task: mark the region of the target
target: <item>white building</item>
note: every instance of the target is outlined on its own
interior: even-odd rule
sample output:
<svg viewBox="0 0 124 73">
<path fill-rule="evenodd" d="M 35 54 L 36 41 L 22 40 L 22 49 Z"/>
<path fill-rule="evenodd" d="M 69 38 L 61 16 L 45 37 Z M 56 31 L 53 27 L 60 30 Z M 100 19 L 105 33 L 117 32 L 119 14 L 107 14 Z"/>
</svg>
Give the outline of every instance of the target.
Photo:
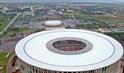
<svg viewBox="0 0 124 73">
<path fill-rule="evenodd" d="M 63 24 L 61 21 L 57 20 L 47 20 L 49 21 L 45 21 L 44 24 L 46 27 L 45 29 L 47 30 L 58 29 L 64 29 Z"/>
<path fill-rule="evenodd" d="M 118 42 L 114 39 L 108 36 L 104 35 L 100 33 L 85 30 L 69 29 L 58 29 L 56 30 L 43 31 L 41 32 L 35 33 L 24 38 L 18 42 L 15 48 L 15 51 L 19 59 L 19 65 L 22 73 L 120 73 L 120 68 L 119 60 L 121 57 L 123 53 L 123 49 L 120 43 Z"/>
</svg>

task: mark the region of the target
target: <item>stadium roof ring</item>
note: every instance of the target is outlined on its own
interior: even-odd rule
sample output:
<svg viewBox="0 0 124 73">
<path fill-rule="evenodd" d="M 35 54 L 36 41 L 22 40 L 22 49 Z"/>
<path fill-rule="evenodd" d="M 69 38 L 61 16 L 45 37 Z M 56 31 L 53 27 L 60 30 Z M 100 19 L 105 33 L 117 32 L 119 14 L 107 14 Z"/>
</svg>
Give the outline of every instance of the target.
<svg viewBox="0 0 124 73">
<path fill-rule="evenodd" d="M 74 29 L 58 29 L 56 30 L 43 31 L 41 32 L 35 33 L 24 38 L 18 42 L 15 48 L 16 55 L 23 61 L 31 65 L 36 66 L 36 67 L 50 70 L 61 71 L 84 71 L 97 69 L 105 67 L 110 65 L 118 61 L 121 57 L 123 53 L 123 48 L 119 42 L 112 38 L 103 34 L 91 31 Z M 70 46 L 66 46 L 65 43 L 65 42 L 69 44 L 73 44 L 73 45 L 78 43 L 78 45 L 83 45 L 81 49 L 77 50 L 78 49 L 70 50 L 71 49 L 65 51 L 65 48 L 64 50 L 58 49 L 58 46 L 54 45 L 57 43 L 55 42 L 60 42 L 60 46 L 64 41 L 64 46 L 69 47 L 70 49 Z M 70 40 L 72 42 L 73 41 L 74 43 L 69 43 Z M 67 40 L 68 42 L 66 42 Z M 57 53 L 56 51 L 57 49 Z"/>
<path fill-rule="evenodd" d="M 61 54 L 69 55 L 80 54 L 85 53 L 91 50 L 92 48 L 92 44 L 86 40 L 74 37 L 60 37 L 62 38 L 57 38 L 49 41 L 46 46 L 47 46 L 47 49 L 53 52 Z M 55 45 L 58 46 L 56 49 Z M 59 44 L 57 43 L 62 42 Z M 65 48 L 64 49 L 64 50 L 61 49 Z M 68 42 L 69 41 L 71 42 Z"/>
</svg>

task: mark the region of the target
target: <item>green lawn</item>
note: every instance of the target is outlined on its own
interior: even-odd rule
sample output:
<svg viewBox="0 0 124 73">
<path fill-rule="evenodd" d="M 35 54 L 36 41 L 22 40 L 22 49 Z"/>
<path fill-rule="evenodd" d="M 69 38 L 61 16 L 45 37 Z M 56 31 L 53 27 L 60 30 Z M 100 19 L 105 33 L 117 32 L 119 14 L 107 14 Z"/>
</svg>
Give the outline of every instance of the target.
<svg viewBox="0 0 124 73">
<path fill-rule="evenodd" d="M 15 27 L 11 29 L 11 32 L 23 32 L 28 30 L 28 28 L 27 27 L 23 27 L 17 28 L 19 27 Z"/>
<path fill-rule="evenodd" d="M 76 13 L 73 13 L 76 18 L 79 19 L 84 19 L 82 20 L 86 19 L 89 20 L 87 19 L 92 19 L 102 22 L 108 22 L 108 24 L 111 24 L 116 25 L 120 22 L 124 22 L 124 16 L 121 16 L 113 17 L 110 15 L 111 16 L 107 15 L 89 15 L 78 12 L 74 12 Z M 69 15 L 69 14 L 68 13 L 68 15 Z"/>
<path fill-rule="evenodd" d="M 4 67 L 3 68 L 3 73 L 7 72 L 6 71 L 7 58 L 6 57 L 7 53 L 1 52 L 0 53 L 0 66 Z"/>
<path fill-rule="evenodd" d="M 11 19 L 10 16 L 0 16 L 0 31 L 4 29 L 10 20 Z"/>
</svg>

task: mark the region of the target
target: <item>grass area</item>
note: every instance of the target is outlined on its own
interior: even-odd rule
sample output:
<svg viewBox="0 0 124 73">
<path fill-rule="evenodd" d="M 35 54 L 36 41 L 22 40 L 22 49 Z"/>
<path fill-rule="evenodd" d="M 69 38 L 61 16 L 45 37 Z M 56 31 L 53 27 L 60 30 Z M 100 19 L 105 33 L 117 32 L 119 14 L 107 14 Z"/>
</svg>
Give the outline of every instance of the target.
<svg viewBox="0 0 124 73">
<path fill-rule="evenodd" d="M 107 15 L 103 15 L 93 14 L 95 15 L 91 14 L 92 15 L 88 14 L 84 14 L 80 12 L 75 12 L 73 13 L 74 15 L 77 19 L 81 19 L 81 21 L 83 21 L 80 27 L 83 28 L 92 29 L 96 29 L 100 27 L 100 28 L 104 27 L 109 28 L 114 28 L 118 26 L 120 24 L 124 24 L 124 16 L 114 15 L 109 15 L 111 14 Z M 67 17 L 69 14 L 66 14 Z M 87 25 L 83 24 L 86 23 L 87 23 Z M 90 23 L 92 24 L 89 24 Z"/>
<path fill-rule="evenodd" d="M 3 68 L 2 73 L 6 73 L 7 72 L 6 68 L 7 70 L 7 62 L 8 62 L 10 57 L 15 53 L 13 52 L 12 52 L 7 56 L 9 57 L 6 57 L 8 53 L 4 52 L 0 52 L 0 66 L 4 67 Z"/>
<path fill-rule="evenodd" d="M 11 19 L 10 16 L 0 16 L 0 31 L 2 31 L 6 26 Z"/>
<path fill-rule="evenodd" d="M 123 20 L 124 18 L 122 16 L 118 16 L 118 15 L 114 16 L 113 15 L 98 15 L 98 14 L 91 14 L 91 15 L 90 14 L 84 14 L 80 12 L 74 12 L 73 14 L 75 15 L 76 18 L 82 19 L 82 18 L 88 18 L 88 19 L 91 18 L 92 19 L 92 18 L 99 19 L 99 20 L 106 20 L 106 21 L 117 20 L 118 19 L 118 20 Z M 117 17 L 116 16 L 117 16 Z"/>
<path fill-rule="evenodd" d="M 4 67 L 3 68 L 2 72 L 5 73 L 6 73 L 6 71 L 7 59 L 6 57 L 7 53 L 1 52 L 0 53 L 0 66 Z"/>
<path fill-rule="evenodd" d="M 124 38 L 124 32 L 105 32 L 107 33 L 103 33 L 110 36 L 114 38 Z"/>
<path fill-rule="evenodd" d="M 28 28 L 26 27 L 21 27 L 17 28 L 19 27 L 15 27 L 11 29 L 11 32 L 23 32 L 28 30 Z"/>
<path fill-rule="evenodd" d="M 1 36 L 0 34 L 0 39 L 8 34 L 6 33 L 8 32 L 4 32 Z"/>
<path fill-rule="evenodd" d="M 70 13 L 64 13 L 63 15 L 64 19 L 69 19 L 70 15 Z"/>
<path fill-rule="evenodd" d="M 0 34 L 0 39 L 1 39 L 6 36 L 8 36 L 8 33 L 21 33 L 25 32 L 29 30 L 29 28 L 25 27 L 19 27 L 21 28 L 15 27 L 8 29 L 8 31 L 4 33 L 1 35 Z"/>
<path fill-rule="evenodd" d="M 108 15 L 99 15 L 95 14 L 97 15 L 91 15 L 85 14 L 78 12 L 74 12 L 76 13 L 73 13 L 76 18 L 79 19 L 88 19 L 86 20 L 92 19 L 102 22 L 107 22 L 109 24 L 115 25 L 121 22 L 124 22 L 124 16 L 120 16 Z M 70 14 L 66 14 L 66 16 L 68 15 Z"/>
</svg>

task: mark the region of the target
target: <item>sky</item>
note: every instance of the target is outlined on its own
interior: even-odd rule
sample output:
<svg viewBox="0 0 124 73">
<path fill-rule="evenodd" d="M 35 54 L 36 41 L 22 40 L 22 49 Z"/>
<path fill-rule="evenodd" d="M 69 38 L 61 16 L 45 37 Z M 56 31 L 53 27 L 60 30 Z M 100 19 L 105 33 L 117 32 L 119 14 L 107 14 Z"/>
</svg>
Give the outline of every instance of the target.
<svg viewBox="0 0 124 73">
<path fill-rule="evenodd" d="M 0 0 L 0 2 L 124 2 L 124 0 Z"/>
</svg>

